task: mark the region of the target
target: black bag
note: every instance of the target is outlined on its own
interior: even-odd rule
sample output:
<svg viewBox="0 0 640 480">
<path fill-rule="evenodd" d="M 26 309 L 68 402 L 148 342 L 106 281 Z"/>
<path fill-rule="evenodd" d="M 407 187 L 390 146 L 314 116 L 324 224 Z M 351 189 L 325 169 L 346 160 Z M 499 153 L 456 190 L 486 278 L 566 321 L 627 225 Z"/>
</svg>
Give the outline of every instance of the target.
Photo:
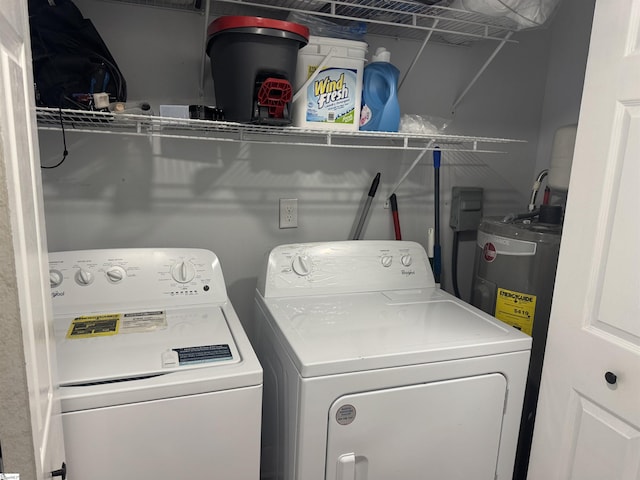
<svg viewBox="0 0 640 480">
<path fill-rule="evenodd" d="M 93 93 L 108 93 L 110 102 L 125 102 L 127 96 L 125 79 L 101 37 L 90 20 L 85 19 L 72 0 L 28 0 L 34 77 L 36 92 L 36 105 L 41 106 L 81 109 L 93 109 Z"/>
</svg>

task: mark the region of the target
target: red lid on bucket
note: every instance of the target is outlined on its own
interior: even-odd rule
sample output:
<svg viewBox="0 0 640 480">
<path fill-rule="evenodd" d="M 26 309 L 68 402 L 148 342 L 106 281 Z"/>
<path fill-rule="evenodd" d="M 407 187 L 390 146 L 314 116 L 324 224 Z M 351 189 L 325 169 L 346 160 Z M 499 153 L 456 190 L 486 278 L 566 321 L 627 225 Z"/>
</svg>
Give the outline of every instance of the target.
<svg viewBox="0 0 640 480">
<path fill-rule="evenodd" d="M 210 36 L 225 30 L 240 28 L 266 28 L 287 31 L 301 36 L 307 41 L 309 37 L 309 30 L 306 26 L 296 23 L 266 18 L 261 17 L 243 16 L 224 16 L 216 19 L 209 26 L 207 32 L 209 37 Z"/>
</svg>

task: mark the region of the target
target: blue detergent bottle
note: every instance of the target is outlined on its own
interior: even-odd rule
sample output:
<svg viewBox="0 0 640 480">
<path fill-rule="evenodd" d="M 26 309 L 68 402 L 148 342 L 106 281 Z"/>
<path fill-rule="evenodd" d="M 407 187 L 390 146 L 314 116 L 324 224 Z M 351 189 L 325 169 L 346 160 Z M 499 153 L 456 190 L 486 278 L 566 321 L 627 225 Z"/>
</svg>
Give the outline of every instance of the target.
<svg viewBox="0 0 640 480">
<path fill-rule="evenodd" d="M 361 117 L 359 129 L 363 131 L 378 131 L 397 132 L 400 124 L 400 109 L 397 94 L 399 71 L 395 66 L 390 63 L 390 52 L 381 46 L 372 57 L 372 62 L 364 68 L 363 77 Z"/>
</svg>

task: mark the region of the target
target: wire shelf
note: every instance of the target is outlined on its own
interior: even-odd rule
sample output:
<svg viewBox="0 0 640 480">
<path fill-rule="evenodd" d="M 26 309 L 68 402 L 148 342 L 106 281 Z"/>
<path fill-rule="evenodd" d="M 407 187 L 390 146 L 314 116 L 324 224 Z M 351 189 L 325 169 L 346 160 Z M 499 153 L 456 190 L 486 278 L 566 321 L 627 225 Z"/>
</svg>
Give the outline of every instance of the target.
<svg viewBox="0 0 640 480">
<path fill-rule="evenodd" d="M 433 40 L 442 43 L 461 45 L 481 40 L 503 41 L 509 32 L 517 31 L 517 24 L 508 18 L 490 16 L 468 11 L 450 8 L 443 5 L 430 5 L 431 1 L 393 0 L 108 0 L 117 2 L 205 13 L 209 1 L 211 16 L 230 15 L 259 15 L 282 19 L 286 19 L 289 13 L 297 12 L 329 19 L 340 24 L 351 22 L 366 22 L 368 34 L 399 38 L 422 40 L 429 31 L 433 31 Z M 513 44 L 518 41 L 509 39 Z"/>
<path fill-rule="evenodd" d="M 496 149 L 496 144 L 523 143 L 522 140 L 454 135 L 431 135 L 404 133 L 316 130 L 295 127 L 284 127 L 226 122 L 159 117 L 155 116 L 124 114 L 114 114 L 109 112 L 89 111 L 49 108 L 36 108 L 38 126 L 39 130 L 61 130 L 63 124 L 66 131 L 93 133 L 147 136 L 228 142 L 262 143 L 276 145 L 294 145 L 362 149 L 416 150 L 434 149 L 437 145 L 442 151 L 472 152 L 481 153 L 505 153 Z"/>
<path fill-rule="evenodd" d="M 130 4 L 156 8 L 174 10 L 198 13 L 203 13 L 206 0 L 103 0 L 109 2 Z"/>
<path fill-rule="evenodd" d="M 286 15 L 290 12 L 298 12 L 343 22 L 364 22 L 368 24 L 368 33 L 376 35 L 422 40 L 429 31 L 434 31 L 434 40 L 454 44 L 463 44 L 480 40 L 504 40 L 508 33 L 516 30 L 516 23 L 506 17 L 494 17 L 443 6 L 408 0 L 212 0 L 212 14 L 248 14 L 249 10 L 242 10 L 247 7 L 258 8 L 266 8 Z"/>
</svg>

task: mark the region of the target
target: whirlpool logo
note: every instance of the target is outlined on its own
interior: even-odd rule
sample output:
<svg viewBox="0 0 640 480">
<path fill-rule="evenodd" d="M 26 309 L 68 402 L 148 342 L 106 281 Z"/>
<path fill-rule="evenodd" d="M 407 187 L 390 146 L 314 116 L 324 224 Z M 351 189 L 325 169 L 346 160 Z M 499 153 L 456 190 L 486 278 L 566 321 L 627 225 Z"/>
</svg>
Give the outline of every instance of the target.
<svg viewBox="0 0 640 480">
<path fill-rule="evenodd" d="M 63 291 L 54 291 L 51 293 L 52 297 L 52 298 L 61 297 L 65 295 L 65 292 Z"/>
</svg>

